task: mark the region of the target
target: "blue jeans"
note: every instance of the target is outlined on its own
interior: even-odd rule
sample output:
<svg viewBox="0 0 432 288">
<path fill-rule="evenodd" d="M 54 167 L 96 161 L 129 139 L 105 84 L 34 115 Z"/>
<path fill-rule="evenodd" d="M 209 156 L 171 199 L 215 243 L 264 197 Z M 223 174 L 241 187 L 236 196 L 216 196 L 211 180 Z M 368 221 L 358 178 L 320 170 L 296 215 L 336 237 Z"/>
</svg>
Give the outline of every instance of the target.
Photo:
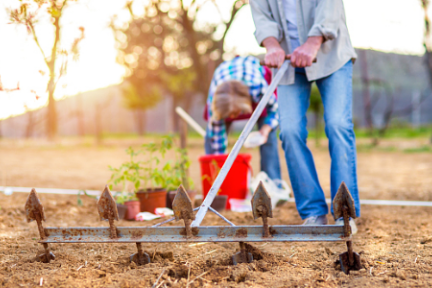
<svg viewBox="0 0 432 288">
<path fill-rule="evenodd" d="M 278 98 L 280 121 L 280 134 L 288 168 L 291 183 L 295 198 L 297 209 L 302 219 L 314 216 L 328 215 L 328 209 L 323 191 L 319 183 L 317 173 L 311 152 L 306 145 L 306 141 L 308 133 L 306 113 L 308 108 L 312 82 L 308 81 L 303 69 L 296 69 L 295 84 L 278 86 Z M 331 158 L 331 198 L 333 199 L 342 181 L 345 182 L 355 202 L 356 216 L 360 217 L 360 206 L 357 181 L 355 135 L 353 130 L 352 115 L 352 63 L 350 60 L 341 68 L 329 76 L 315 81 L 320 92 L 324 108 L 325 131 L 329 142 L 329 151 Z M 333 215 L 333 204 L 331 210 Z"/>
<path fill-rule="evenodd" d="M 260 146 L 260 154 L 261 158 L 260 163 L 260 169 L 265 172 L 272 180 L 281 180 L 281 174 L 279 158 L 278 151 L 278 143 L 276 129 L 273 129 L 269 134 L 268 139 L 266 143 Z M 205 152 L 207 155 L 214 154 L 214 150 L 211 146 L 211 142 L 209 138 L 205 136 Z M 264 124 L 264 120 L 260 118 L 257 123 L 259 130 Z M 227 126 L 227 133 L 229 129 Z"/>
</svg>

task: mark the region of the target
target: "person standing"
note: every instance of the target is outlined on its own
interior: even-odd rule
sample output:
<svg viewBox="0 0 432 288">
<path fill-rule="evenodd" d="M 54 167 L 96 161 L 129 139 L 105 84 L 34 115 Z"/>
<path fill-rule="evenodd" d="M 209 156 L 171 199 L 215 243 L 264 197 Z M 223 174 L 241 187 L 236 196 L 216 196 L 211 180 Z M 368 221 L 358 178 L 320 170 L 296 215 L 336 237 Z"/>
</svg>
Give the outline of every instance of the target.
<svg viewBox="0 0 432 288">
<path fill-rule="evenodd" d="M 331 195 L 333 199 L 341 182 L 345 182 L 354 199 L 357 217 L 361 216 L 357 181 L 355 137 L 352 120 L 352 67 L 356 54 L 349 37 L 342 0 L 316 0 L 312 1 L 292 0 L 249 0 L 256 28 L 255 35 L 258 43 L 266 49 L 265 64 L 272 67 L 280 67 L 288 54 L 291 58 L 291 65 L 278 85 L 278 99 L 280 120 L 280 135 L 289 171 L 289 175 L 295 198 L 297 209 L 305 225 L 324 225 L 328 223 L 327 217 L 328 209 L 323 191 L 319 183 L 317 173 L 311 152 L 306 145 L 306 141 L 308 133 L 306 128 L 307 122 L 306 114 L 309 104 L 311 84 L 315 81 L 321 95 L 324 108 L 325 131 L 329 141 L 329 151 L 331 158 Z M 353 232 L 357 231 L 354 220 L 350 220 Z M 342 219 L 335 219 L 337 224 L 341 224 Z"/>
<path fill-rule="evenodd" d="M 206 130 L 205 145 L 205 150 L 206 154 L 222 154 L 226 153 L 228 132 L 232 122 L 237 120 L 248 119 L 268 87 L 268 83 L 271 79 L 271 72 L 268 68 L 261 66 L 259 61 L 256 57 L 250 56 L 245 57 L 236 57 L 231 60 L 221 63 L 215 71 L 210 85 L 204 117 L 208 122 Z M 258 128 L 263 139 L 264 144 L 260 146 L 261 168 L 268 176 L 278 184 L 280 183 L 281 177 L 276 130 L 279 124 L 277 111 L 278 109 L 276 94 L 272 94 L 265 111 L 258 120 Z"/>
</svg>

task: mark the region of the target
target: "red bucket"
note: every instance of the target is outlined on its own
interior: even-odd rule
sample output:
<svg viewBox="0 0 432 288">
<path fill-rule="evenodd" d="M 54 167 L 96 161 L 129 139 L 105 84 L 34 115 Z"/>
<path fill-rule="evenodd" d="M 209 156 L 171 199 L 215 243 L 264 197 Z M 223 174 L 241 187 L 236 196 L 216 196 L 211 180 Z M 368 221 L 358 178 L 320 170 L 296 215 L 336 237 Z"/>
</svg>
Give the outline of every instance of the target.
<svg viewBox="0 0 432 288">
<path fill-rule="evenodd" d="M 246 198 L 248 191 L 248 184 L 252 170 L 250 165 L 251 155 L 249 154 L 239 154 L 234 162 L 223 183 L 219 191 L 218 195 L 228 195 L 228 200 L 226 205 L 226 209 L 230 209 L 229 198 L 243 199 Z M 220 169 L 225 162 L 228 156 L 226 153 L 221 155 L 206 155 L 199 158 L 201 170 L 202 188 L 204 198 L 206 197 Z"/>
</svg>

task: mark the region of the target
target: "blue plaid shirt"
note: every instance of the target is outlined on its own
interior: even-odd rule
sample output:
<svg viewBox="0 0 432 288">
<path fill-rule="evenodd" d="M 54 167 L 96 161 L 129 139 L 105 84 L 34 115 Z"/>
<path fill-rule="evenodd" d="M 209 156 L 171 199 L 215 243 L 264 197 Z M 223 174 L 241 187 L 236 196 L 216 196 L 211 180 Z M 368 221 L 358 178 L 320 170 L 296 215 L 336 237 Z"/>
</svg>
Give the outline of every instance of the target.
<svg viewBox="0 0 432 288">
<path fill-rule="evenodd" d="M 237 57 L 231 60 L 221 63 L 215 71 L 211 83 L 207 100 L 208 122 L 206 133 L 206 137 L 210 138 L 210 142 L 215 154 L 224 154 L 226 150 L 228 141 L 225 120 L 215 121 L 212 118 L 212 113 L 211 108 L 214 94 L 218 85 L 228 80 L 234 80 L 241 81 L 249 87 L 249 93 L 254 103 L 258 103 L 268 88 L 268 84 L 264 77 L 265 70 L 260 64 L 258 59 L 252 56 L 248 56 L 246 57 Z M 267 114 L 264 119 L 264 124 L 268 124 L 274 130 L 279 124 L 278 114 L 277 112 L 278 106 L 276 97 L 274 93 L 270 98 L 266 108 L 267 110 Z"/>
</svg>

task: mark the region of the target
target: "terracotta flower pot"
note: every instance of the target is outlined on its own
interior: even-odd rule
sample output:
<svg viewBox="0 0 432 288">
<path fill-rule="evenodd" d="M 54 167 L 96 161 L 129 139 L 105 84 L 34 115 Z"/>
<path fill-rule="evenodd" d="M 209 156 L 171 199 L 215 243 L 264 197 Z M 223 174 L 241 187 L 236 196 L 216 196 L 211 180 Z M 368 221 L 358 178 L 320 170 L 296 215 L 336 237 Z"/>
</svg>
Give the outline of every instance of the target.
<svg viewBox="0 0 432 288">
<path fill-rule="evenodd" d="M 121 204 L 117 204 L 117 207 L 119 219 L 126 219 L 128 207 L 125 205 Z"/>
<path fill-rule="evenodd" d="M 166 189 L 162 188 L 158 188 L 154 189 L 150 189 L 140 190 L 136 192 L 136 196 L 138 197 L 140 204 L 140 211 L 143 212 L 148 212 L 155 213 L 155 209 L 161 207 L 166 207 L 166 196 L 167 192 Z"/>
<path fill-rule="evenodd" d="M 129 220 L 134 220 L 136 215 L 140 212 L 140 202 L 138 201 L 129 201 L 125 202 L 125 204 L 127 207 L 127 212 L 126 219 Z"/>
<path fill-rule="evenodd" d="M 174 199 L 177 192 L 178 191 L 170 191 L 167 193 L 166 202 L 166 207 L 172 209 L 172 203 Z M 197 192 L 194 190 L 190 190 L 192 191 L 187 191 L 189 197 L 191 201 L 193 206 L 194 206 L 195 199 Z"/>
</svg>

